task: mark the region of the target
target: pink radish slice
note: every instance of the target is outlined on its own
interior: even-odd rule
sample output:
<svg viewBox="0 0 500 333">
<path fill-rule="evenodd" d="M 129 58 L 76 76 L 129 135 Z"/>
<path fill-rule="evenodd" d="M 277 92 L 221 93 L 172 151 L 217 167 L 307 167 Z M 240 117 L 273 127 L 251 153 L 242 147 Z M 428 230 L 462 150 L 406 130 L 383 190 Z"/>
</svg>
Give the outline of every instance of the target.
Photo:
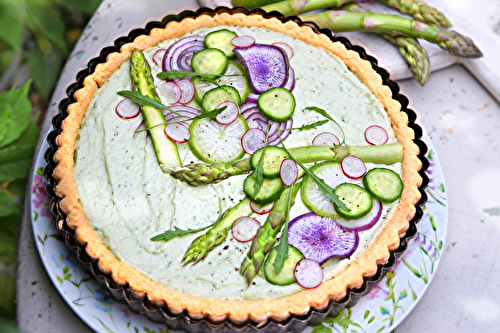
<svg viewBox="0 0 500 333">
<path fill-rule="evenodd" d="M 232 227 L 231 231 L 234 238 L 235 239 L 240 242 L 248 242 L 254 239 L 259 228 L 261 224 L 257 220 L 251 217 L 245 216 L 239 218 L 234 221 Z"/>
<path fill-rule="evenodd" d="M 178 103 L 182 104 L 186 104 L 192 101 L 194 97 L 195 93 L 195 88 L 193 84 L 189 79 L 185 78 L 176 82 L 176 83 L 179 87 L 181 91 L 181 97 L 178 102 Z"/>
<path fill-rule="evenodd" d="M 346 220 L 342 218 L 337 218 L 336 222 L 344 227 L 349 231 L 363 231 L 373 228 L 380 219 L 383 210 L 383 206 L 380 201 L 373 199 L 373 207 L 371 211 L 365 216 L 359 219 L 351 220 Z"/>
<path fill-rule="evenodd" d="M 266 134 L 261 130 L 257 128 L 251 128 L 245 132 L 241 139 L 242 148 L 246 153 L 251 155 L 257 150 L 265 146 L 266 138 Z"/>
<path fill-rule="evenodd" d="M 301 287 L 308 289 L 316 288 L 322 283 L 323 279 L 323 271 L 319 263 L 313 259 L 303 258 L 296 264 L 294 271 L 294 275 L 297 282 Z"/>
<path fill-rule="evenodd" d="M 262 215 L 269 213 L 274 207 L 274 203 L 271 203 L 264 205 L 257 204 L 252 201 L 250 203 L 250 207 L 253 212 L 257 214 Z"/>
<path fill-rule="evenodd" d="M 287 158 L 282 161 L 280 168 L 280 176 L 282 183 L 286 186 L 290 186 L 294 184 L 297 179 L 298 175 L 298 171 L 296 162 L 292 159 Z"/>
<path fill-rule="evenodd" d="M 279 47 L 283 49 L 286 53 L 288 57 L 288 59 L 290 59 L 294 56 L 294 52 L 291 46 L 286 43 L 282 42 L 276 42 L 271 44 Z"/>
<path fill-rule="evenodd" d="M 124 119 L 129 119 L 134 118 L 138 116 L 140 112 L 140 106 L 137 104 L 133 102 L 128 98 L 126 98 L 119 102 L 116 107 L 115 110 L 119 117 L 123 118 Z"/>
<path fill-rule="evenodd" d="M 159 49 L 153 54 L 152 59 L 155 64 L 159 66 L 162 66 L 163 61 L 163 57 L 165 56 L 166 49 Z"/>
<path fill-rule="evenodd" d="M 372 145 L 380 145 L 385 144 L 388 140 L 388 134 L 386 130 L 382 127 L 378 125 L 370 125 L 365 131 L 364 135 L 367 142 Z"/>
<path fill-rule="evenodd" d="M 340 144 L 340 142 L 339 138 L 335 135 L 331 133 L 327 132 L 324 132 L 319 134 L 313 139 L 312 144 L 315 145 L 331 146 Z"/>
<path fill-rule="evenodd" d="M 254 45 L 255 44 L 255 40 L 252 36 L 248 36 L 246 35 L 244 36 L 238 36 L 234 38 L 231 40 L 231 44 L 235 47 L 240 48 L 247 48 Z"/>
<path fill-rule="evenodd" d="M 179 143 L 183 143 L 187 141 L 190 137 L 191 135 L 188 128 L 184 125 L 180 123 L 170 123 L 165 126 L 165 133 L 169 139 L 175 142 Z"/>
<path fill-rule="evenodd" d="M 175 82 L 171 81 L 164 83 L 158 88 L 159 93 L 166 98 L 168 104 L 173 104 L 178 103 L 182 95 L 181 89 L 180 88 Z"/>
<path fill-rule="evenodd" d="M 341 162 L 341 167 L 344 174 L 348 177 L 354 179 L 358 179 L 365 175 L 367 171 L 366 165 L 365 164 L 361 159 L 357 157 L 352 155 L 347 155 L 349 156 L 344 157 Z"/>
<path fill-rule="evenodd" d="M 224 110 L 216 116 L 216 120 L 219 124 L 224 125 L 228 125 L 235 121 L 237 118 L 239 114 L 239 109 L 237 105 L 233 102 L 229 101 L 226 101 L 217 106 L 218 109 L 225 107 L 227 108 Z"/>
</svg>

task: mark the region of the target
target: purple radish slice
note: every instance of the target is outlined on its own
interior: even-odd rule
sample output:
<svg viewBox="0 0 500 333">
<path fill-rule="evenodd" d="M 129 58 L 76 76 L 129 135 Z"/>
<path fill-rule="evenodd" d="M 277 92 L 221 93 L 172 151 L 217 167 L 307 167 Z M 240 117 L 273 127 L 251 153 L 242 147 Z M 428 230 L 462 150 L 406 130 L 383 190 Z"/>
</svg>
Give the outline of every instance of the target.
<svg viewBox="0 0 500 333">
<path fill-rule="evenodd" d="M 294 184 L 298 177 L 298 174 L 297 163 L 292 159 L 287 158 L 282 161 L 280 168 L 280 178 L 282 182 L 285 186 L 290 186 Z"/>
<path fill-rule="evenodd" d="M 254 37 L 246 35 L 242 36 L 239 36 L 232 39 L 231 42 L 232 45 L 237 48 L 247 48 L 253 46 L 255 43 L 256 42 Z"/>
<path fill-rule="evenodd" d="M 165 49 L 159 49 L 153 54 L 152 59 L 155 64 L 162 67 L 163 59 L 167 50 Z"/>
<path fill-rule="evenodd" d="M 231 229 L 232 235 L 237 241 L 243 243 L 251 241 L 255 238 L 257 231 L 260 227 L 260 223 L 255 219 L 247 216 L 244 216 L 239 218 L 234 221 Z"/>
<path fill-rule="evenodd" d="M 380 145 L 385 144 L 388 140 L 388 134 L 386 130 L 382 127 L 378 125 L 370 125 L 365 131 L 364 135 L 367 142 L 372 145 Z"/>
<path fill-rule="evenodd" d="M 191 68 L 190 62 L 184 62 L 189 67 L 179 67 L 183 63 L 182 59 L 190 56 L 200 50 L 204 48 L 204 37 L 200 36 L 189 36 L 191 37 L 186 37 L 179 40 L 170 46 L 168 50 L 167 50 L 163 59 L 162 67 L 163 71 L 177 70 L 192 71 L 192 66 Z"/>
<path fill-rule="evenodd" d="M 189 140 L 191 134 L 186 126 L 181 123 L 170 123 L 165 126 L 165 133 L 169 139 L 177 143 L 184 143 Z"/>
<path fill-rule="evenodd" d="M 124 119 L 130 119 L 134 118 L 138 116 L 141 110 L 139 105 L 131 101 L 131 99 L 127 98 L 119 102 L 116 107 L 115 110 L 118 116 Z"/>
<path fill-rule="evenodd" d="M 340 258 L 346 258 L 353 254 L 357 247 L 359 242 L 359 236 L 357 231 L 349 230 L 337 223 L 334 219 L 320 216 L 314 213 L 306 213 L 295 218 L 290 222 L 288 236 L 288 244 L 293 245 L 303 253 L 306 258 L 317 260 L 320 264 L 333 257 Z"/>
<path fill-rule="evenodd" d="M 382 216 L 383 206 L 379 200 L 373 199 L 373 207 L 371 211 L 365 216 L 359 219 L 352 220 L 348 220 L 341 218 L 337 218 L 335 221 L 350 231 L 358 231 L 356 232 L 364 231 L 370 229 L 375 226 Z"/>
<path fill-rule="evenodd" d="M 352 155 L 347 155 L 349 156 L 344 157 L 341 162 L 341 167 L 344 174 L 348 177 L 352 179 L 358 179 L 365 175 L 367 171 L 366 165 L 365 164 L 361 159 L 357 157 Z"/>
<path fill-rule="evenodd" d="M 306 289 L 312 289 L 318 287 L 322 283 L 324 275 L 323 271 L 319 263 L 312 259 L 306 258 L 302 258 L 296 265 L 294 271 L 294 276 L 298 284 L 302 287 Z"/>
<path fill-rule="evenodd" d="M 173 104 L 178 103 L 182 95 L 181 89 L 180 88 L 175 82 L 171 81 L 163 83 L 158 89 L 158 92 L 166 99 L 168 104 Z"/>
<path fill-rule="evenodd" d="M 315 145 L 331 146 L 340 144 L 340 140 L 337 136 L 332 133 L 326 132 L 324 132 L 319 134 L 313 139 L 312 144 Z"/>
<path fill-rule="evenodd" d="M 276 43 L 272 43 L 272 45 L 277 46 L 283 49 L 286 53 L 288 57 L 288 59 L 292 59 L 294 55 L 294 53 L 293 49 L 289 44 L 282 42 L 274 42 Z"/>
<path fill-rule="evenodd" d="M 224 125 L 228 125 L 234 122 L 237 118 L 239 114 L 239 109 L 237 105 L 233 102 L 231 101 L 224 101 L 223 103 L 219 104 L 217 108 L 219 109 L 225 107 L 227 108 L 224 110 L 216 116 L 216 120 L 219 124 Z"/>
<path fill-rule="evenodd" d="M 186 104 L 192 101 L 194 97 L 195 93 L 195 88 L 193 84 L 189 79 L 185 78 L 176 82 L 176 83 L 179 87 L 182 93 L 181 97 L 178 102 L 178 103 L 182 104 Z"/>
<path fill-rule="evenodd" d="M 251 128 L 245 132 L 241 139 L 242 148 L 246 153 L 251 155 L 257 150 L 265 146 L 266 138 L 266 134 L 261 130 L 257 128 Z"/>
<path fill-rule="evenodd" d="M 274 87 L 283 87 L 287 81 L 289 69 L 288 59 L 284 50 L 276 46 L 261 44 L 256 44 L 252 46 L 244 49 L 234 49 L 234 53 L 242 62 L 245 68 L 250 85 L 256 93 L 260 94 Z"/>
<path fill-rule="evenodd" d="M 265 205 L 261 205 L 253 202 L 252 200 L 250 203 L 250 207 L 253 212 L 260 215 L 264 215 L 270 212 L 274 207 L 274 203 L 270 203 Z"/>
</svg>

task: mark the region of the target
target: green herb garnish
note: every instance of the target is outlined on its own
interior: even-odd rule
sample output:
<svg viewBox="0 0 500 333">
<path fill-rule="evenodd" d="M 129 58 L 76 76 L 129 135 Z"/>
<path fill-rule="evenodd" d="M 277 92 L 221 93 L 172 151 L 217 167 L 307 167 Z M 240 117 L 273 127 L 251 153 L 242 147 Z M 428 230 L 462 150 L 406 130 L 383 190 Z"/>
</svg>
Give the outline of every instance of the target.
<svg viewBox="0 0 500 333">
<path fill-rule="evenodd" d="M 210 74 L 194 72 L 174 70 L 169 70 L 171 71 L 166 71 L 158 73 L 157 76 L 160 79 L 165 80 L 182 79 L 188 77 L 195 76 L 199 77 L 205 81 L 207 80 L 205 79 L 212 80 L 213 80 L 213 77 L 234 76 L 242 76 L 242 74 L 234 74 L 230 75 L 222 74 Z"/>
<path fill-rule="evenodd" d="M 283 129 L 279 129 L 279 131 L 292 130 L 305 131 L 303 130 L 315 129 L 320 126 L 325 124 L 329 121 L 327 120 L 323 120 L 309 124 L 296 128 Z"/>
<path fill-rule="evenodd" d="M 117 92 L 117 94 L 123 97 L 130 98 L 131 101 L 138 104 L 142 106 L 150 106 L 154 107 L 158 109 L 165 109 L 177 115 L 182 117 L 183 116 L 174 111 L 167 106 L 160 102 L 156 101 L 148 96 L 143 96 L 140 92 L 136 91 L 130 91 L 125 90 Z"/>
<path fill-rule="evenodd" d="M 343 139 L 341 143 L 342 144 L 346 143 L 345 142 L 345 134 L 342 128 L 338 123 L 338 122 L 333 119 L 326 111 L 318 107 L 314 106 L 311 106 L 304 108 L 303 112 L 308 111 L 313 111 L 319 114 L 333 122 L 338 126 L 342 133 Z"/>
</svg>

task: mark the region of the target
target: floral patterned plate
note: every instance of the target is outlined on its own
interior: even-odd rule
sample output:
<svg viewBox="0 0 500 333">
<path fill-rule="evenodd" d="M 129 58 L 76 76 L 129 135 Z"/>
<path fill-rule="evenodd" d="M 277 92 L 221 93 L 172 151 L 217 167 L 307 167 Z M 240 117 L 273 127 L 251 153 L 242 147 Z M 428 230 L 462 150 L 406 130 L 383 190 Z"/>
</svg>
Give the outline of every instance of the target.
<svg viewBox="0 0 500 333">
<path fill-rule="evenodd" d="M 423 136 L 429 149 L 427 156 L 430 166 L 427 171 L 430 182 L 426 191 L 429 198 L 424 208 L 424 215 L 417 225 L 418 231 L 414 239 L 409 242 L 407 250 L 396 262 L 391 270 L 367 295 L 359 300 L 355 306 L 344 309 L 336 318 L 327 318 L 322 325 L 307 328 L 303 333 L 358 332 L 368 333 L 390 332 L 404 319 L 422 297 L 436 271 L 443 248 L 447 226 L 447 196 L 441 166 L 428 136 Z M 147 332 L 163 333 L 171 331 L 164 325 L 152 323 L 146 316 L 135 314 L 127 305 L 116 302 L 107 291 L 103 290 L 91 276 L 79 263 L 64 243 L 60 234 L 55 228 L 54 219 L 48 208 L 48 199 L 45 193 L 46 182 L 43 176 L 43 170 L 46 165 L 43 156 L 49 145 L 44 141 L 37 157 L 31 187 L 31 206 L 32 222 L 36 244 L 43 263 L 52 281 L 66 302 L 84 322 L 97 332 Z"/>
</svg>

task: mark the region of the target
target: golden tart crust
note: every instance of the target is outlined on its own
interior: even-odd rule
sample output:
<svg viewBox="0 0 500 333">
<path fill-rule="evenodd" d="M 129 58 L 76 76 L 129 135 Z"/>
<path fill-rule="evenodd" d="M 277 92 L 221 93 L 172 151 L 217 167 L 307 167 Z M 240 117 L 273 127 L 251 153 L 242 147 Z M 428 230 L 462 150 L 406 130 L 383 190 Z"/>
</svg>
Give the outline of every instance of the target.
<svg viewBox="0 0 500 333">
<path fill-rule="evenodd" d="M 57 164 L 52 174 L 57 182 L 56 193 L 60 199 L 60 209 L 67 215 L 66 220 L 67 226 L 74 230 L 75 241 L 84 246 L 86 253 L 98 262 L 99 267 L 103 273 L 110 274 L 115 283 L 122 286 L 128 286 L 137 298 L 146 296 L 151 302 L 161 307 L 166 305 L 171 313 L 177 315 L 183 313 L 194 319 L 208 319 L 214 322 L 226 320 L 236 324 L 241 324 L 249 321 L 262 325 L 269 320 L 282 321 L 293 315 L 305 315 L 312 309 L 324 309 L 330 301 L 340 301 L 345 297 L 348 289 L 359 288 L 363 283 L 363 278 L 373 276 L 377 271 L 377 265 L 387 262 L 389 255 L 389 251 L 398 248 L 400 239 L 409 227 L 409 221 L 415 213 L 415 205 L 421 197 L 418 188 L 422 180 L 418 173 L 421 163 L 417 156 L 419 149 L 413 142 L 414 132 L 407 126 L 408 121 L 406 113 L 401 112 L 400 104 L 391 97 L 392 93 L 389 87 L 383 85 L 381 77 L 374 71 L 370 62 L 362 59 L 357 52 L 347 50 L 339 41 L 334 43 L 325 35 L 316 33 L 311 27 L 299 25 L 292 21 L 284 23 L 275 18 L 267 19 L 258 14 L 237 14 L 221 13 L 214 15 L 201 15 L 195 18 L 187 18 L 179 22 L 171 22 L 163 29 L 153 29 L 150 34 L 137 37 L 133 43 L 123 45 L 120 52 L 110 54 L 106 62 L 98 65 L 93 74 L 84 79 L 84 87 L 75 93 L 76 102 L 68 107 L 68 115 L 62 123 L 62 132 L 57 138 L 58 149 L 54 156 L 54 160 Z M 238 301 L 216 300 L 183 294 L 151 280 L 116 258 L 101 240 L 93 229 L 80 205 L 73 180 L 74 172 L 74 154 L 79 128 L 93 94 L 109 78 L 112 73 L 130 57 L 133 49 L 146 49 L 155 45 L 164 40 L 178 38 L 191 31 L 206 27 L 214 27 L 219 25 L 254 26 L 274 30 L 324 48 L 341 59 L 379 99 L 390 117 L 397 138 L 403 145 L 403 192 L 395 213 L 366 252 L 346 269 L 334 278 L 324 282 L 319 287 L 275 300 L 257 301 Z"/>
</svg>

